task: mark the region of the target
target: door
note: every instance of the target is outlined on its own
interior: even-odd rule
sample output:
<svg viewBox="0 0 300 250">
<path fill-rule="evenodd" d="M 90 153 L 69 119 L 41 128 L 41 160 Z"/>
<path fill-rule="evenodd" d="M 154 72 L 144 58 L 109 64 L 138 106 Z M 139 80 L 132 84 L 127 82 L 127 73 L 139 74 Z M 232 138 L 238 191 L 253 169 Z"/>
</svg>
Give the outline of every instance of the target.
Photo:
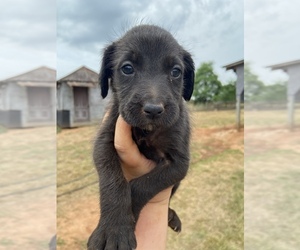
<svg viewBox="0 0 300 250">
<path fill-rule="evenodd" d="M 89 119 L 89 109 L 88 92 L 88 88 L 86 87 L 73 87 L 74 99 L 74 120 L 77 121 L 88 121 Z"/>
<path fill-rule="evenodd" d="M 28 109 L 28 120 L 31 121 L 50 121 L 52 118 L 51 113 L 51 89 L 46 87 L 27 87 Z"/>
</svg>

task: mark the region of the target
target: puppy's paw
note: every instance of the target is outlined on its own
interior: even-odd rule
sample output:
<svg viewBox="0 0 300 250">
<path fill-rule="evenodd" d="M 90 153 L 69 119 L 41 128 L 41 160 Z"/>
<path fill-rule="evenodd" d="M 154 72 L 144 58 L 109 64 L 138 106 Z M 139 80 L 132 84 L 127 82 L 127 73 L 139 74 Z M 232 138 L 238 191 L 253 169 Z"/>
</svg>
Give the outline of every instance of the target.
<svg viewBox="0 0 300 250">
<path fill-rule="evenodd" d="M 182 228 L 181 226 L 181 222 L 178 216 L 174 210 L 170 208 L 169 207 L 168 216 L 168 226 L 173 230 L 178 233 L 180 233 Z"/>
<path fill-rule="evenodd" d="M 133 228 L 131 227 L 121 226 L 123 227 L 110 228 L 102 229 L 104 228 L 97 229 L 93 232 L 88 241 L 87 248 L 89 250 L 131 250 L 136 249 L 137 244 L 136 241 Z"/>
</svg>

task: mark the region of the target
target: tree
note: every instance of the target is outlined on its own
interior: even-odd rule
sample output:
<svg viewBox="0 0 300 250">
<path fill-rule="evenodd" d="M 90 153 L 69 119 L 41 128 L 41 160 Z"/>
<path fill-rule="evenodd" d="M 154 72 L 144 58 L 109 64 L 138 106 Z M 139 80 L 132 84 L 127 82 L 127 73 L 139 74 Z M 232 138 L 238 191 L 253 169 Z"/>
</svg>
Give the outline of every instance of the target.
<svg viewBox="0 0 300 250">
<path fill-rule="evenodd" d="M 192 100 L 196 103 L 203 103 L 212 102 L 214 99 L 219 93 L 222 87 L 221 83 L 218 79 L 218 76 L 214 73 L 213 68 L 213 63 L 211 62 L 206 62 L 201 64 L 196 73 L 194 90 Z"/>
<path fill-rule="evenodd" d="M 279 81 L 278 81 L 271 85 L 265 85 L 263 90 L 261 92 L 256 98 L 257 101 L 261 101 L 270 103 L 275 102 L 286 102 L 287 98 L 287 83 Z"/>
<path fill-rule="evenodd" d="M 256 99 L 264 89 L 264 83 L 260 80 L 259 79 L 257 75 L 252 72 L 250 67 L 249 63 L 247 63 L 245 64 L 244 73 L 244 90 L 245 88 L 244 95 L 245 101 L 255 101 Z"/>
<path fill-rule="evenodd" d="M 264 102 L 269 102 L 267 103 L 276 102 L 285 102 L 287 97 L 286 98 L 287 86 L 286 88 L 287 83 L 285 82 L 278 81 L 271 85 L 266 85 L 260 80 L 259 80 L 258 76 L 251 71 L 250 65 L 247 62 L 245 65 L 245 69 L 244 74 L 245 80 L 244 85 L 245 83 L 245 92 L 244 90 L 245 96 L 245 101 Z"/>
<path fill-rule="evenodd" d="M 225 102 L 235 102 L 236 98 L 236 85 L 235 87 L 236 82 L 234 81 L 229 81 L 227 84 L 223 85 L 222 86 L 220 91 L 218 95 L 216 97 L 215 95 L 214 101 Z"/>
</svg>

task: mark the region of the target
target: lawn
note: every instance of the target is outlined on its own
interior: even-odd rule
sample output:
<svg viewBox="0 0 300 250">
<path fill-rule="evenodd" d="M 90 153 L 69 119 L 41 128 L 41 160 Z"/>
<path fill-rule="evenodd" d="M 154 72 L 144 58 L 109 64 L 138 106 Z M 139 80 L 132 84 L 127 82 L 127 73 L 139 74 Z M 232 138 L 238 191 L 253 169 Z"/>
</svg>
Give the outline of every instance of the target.
<svg viewBox="0 0 300 250">
<path fill-rule="evenodd" d="M 55 144 L 56 135 L 54 127 L 43 127 L 41 128 L 15 129 L 5 130 L 2 134 L 0 131 L 0 146 L 1 150 L 0 165 L 1 172 L 0 181 L 0 249 L 8 249 L 12 250 L 27 249 L 33 250 L 48 249 L 48 245 L 56 230 L 56 201 L 55 197 L 56 189 L 56 142 Z"/>
<path fill-rule="evenodd" d="M 245 250 L 252 250 L 261 249 L 266 250 L 299 249 L 300 243 L 300 231 L 299 227 L 300 213 L 300 206 L 299 185 L 300 171 L 299 167 L 300 157 L 300 130 L 296 129 L 292 132 L 286 129 L 282 128 L 280 129 L 245 130 L 245 213 Z"/>
<path fill-rule="evenodd" d="M 299 227 L 300 213 L 300 206 L 299 185 L 300 171 L 299 167 L 300 157 L 300 112 L 298 108 L 294 113 L 295 127 L 293 131 L 287 130 L 287 110 L 253 111 L 245 111 L 245 182 L 244 186 L 245 194 L 245 250 L 251 250 L 261 249 L 265 250 L 299 249 L 300 243 L 300 231 Z"/>
<path fill-rule="evenodd" d="M 250 110 L 245 111 L 245 118 L 244 116 L 245 123 L 249 129 L 252 128 L 262 128 L 266 129 L 279 128 L 287 127 L 288 113 L 289 112 L 285 109 L 281 109 L 283 110 Z M 294 115 L 294 120 L 295 124 L 299 127 L 300 123 L 300 109 L 296 109 Z"/>
<path fill-rule="evenodd" d="M 192 123 L 193 131 L 191 145 L 191 162 L 189 172 L 171 202 L 171 207 L 177 211 L 183 223 L 183 230 L 179 235 L 170 230 L 168 234 L 167 249 L 177 250 L 184 249 L 194 250 L 203 249 L 211 250 L 224 249 L 244 249 L 244 236 L 243 232 L 244 226 L 243 214 L 244 208 L 244 185 L 243 162 L 244 156 L 244 138 L 243 131 L 239 132 L 235 131 L 235 111 L 192 112 Z M 87 127 L 65 130 L 58 133 L 57 138 L 57 192 L 58 196 L 57 205 L 57 219 L 58 249 L 63 250 L 73 249 L 77 250 L 86 249 L 86 240 L 96 225 L 99 216 L 98 211 L 99 204 L 97 178 L 91 159 L 92 142 L 98 127 Z"/>
</svg>

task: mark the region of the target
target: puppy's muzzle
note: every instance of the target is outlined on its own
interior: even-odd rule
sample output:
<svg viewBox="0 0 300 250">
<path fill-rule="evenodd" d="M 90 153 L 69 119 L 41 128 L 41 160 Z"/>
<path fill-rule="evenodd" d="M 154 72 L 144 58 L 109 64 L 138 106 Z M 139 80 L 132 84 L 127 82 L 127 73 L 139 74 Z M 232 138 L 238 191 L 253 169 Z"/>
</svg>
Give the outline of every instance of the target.
<svg viewBox="0 0 300 250">
<path fill-rule="evenodd" d="M 159 104 L 147 103 L 143 106 L 143 111 L 147 118 L 154 119 L 159 117 L 160 116 L 161 116 L 165 109 L 164 108 L 163 104 Z"/>
</svg>

